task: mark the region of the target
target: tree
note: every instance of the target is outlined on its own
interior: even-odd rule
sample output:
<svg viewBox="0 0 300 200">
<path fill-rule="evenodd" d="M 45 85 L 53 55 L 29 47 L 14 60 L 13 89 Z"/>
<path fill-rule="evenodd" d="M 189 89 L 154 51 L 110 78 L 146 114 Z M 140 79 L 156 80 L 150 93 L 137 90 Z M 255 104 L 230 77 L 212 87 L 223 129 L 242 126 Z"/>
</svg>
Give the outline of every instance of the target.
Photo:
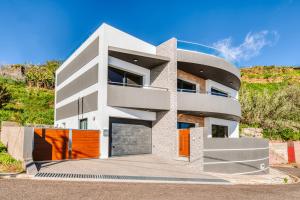
<svg viewBox="0 0 300 200">
<path fill-rule="evenodd" d="M 9 103 L 12 97 L 10 93 L 7 89 L 2 83 L 0 86 L 0 109 L 4 107 L 7 103 Z"/>
<path fill-rule="evenodd" d="M 298 84 L 294 85 L 289 85 L 275 92 L 271 92 L 266 89 L 262 92 L 255 92 L 243 87 L 241 88 L 240 93 L 240 99 L 242 110 L 242 123 L 245 124 L 257 126 L 263 128 L 267 136 L 275 139 L 297 139 L 300 135 L 300 88 Z"/>
</svg>

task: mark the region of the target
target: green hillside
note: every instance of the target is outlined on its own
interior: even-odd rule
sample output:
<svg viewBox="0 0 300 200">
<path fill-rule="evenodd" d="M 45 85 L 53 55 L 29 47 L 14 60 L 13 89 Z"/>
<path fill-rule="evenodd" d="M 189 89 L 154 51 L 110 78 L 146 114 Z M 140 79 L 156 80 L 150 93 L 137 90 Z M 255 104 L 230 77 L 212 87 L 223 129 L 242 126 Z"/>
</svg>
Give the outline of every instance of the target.
<svg viewBox="0 0 300 200">
<path fill-rule="evenodd" d="M 54 91 L 52 90 L 33 87 L 28 87 L 25 83 L 21 81 L 17 81 L 9 78 L 0 77 L 0 84 L 2 84 L 6 87 L 12 98 L 9 103 L 4 106 L 0 111 L 0 121 L 14 121 L 18 122 L 22 124 L 53 124 L 54 108 L 53 110 L 54 100 Z"/>
<path fill-rule="evenodd" d="M 300 140 L 300 71 L 290 67 L 259 66 L 255 67 L 241 69 L 242 83 L 240 91 L 240 100 L 242 108 L 242 116 L 241 127 L 258 127 L 263 128 L 265 137 L 274 139 L 293 140 Z"/>
</svg>

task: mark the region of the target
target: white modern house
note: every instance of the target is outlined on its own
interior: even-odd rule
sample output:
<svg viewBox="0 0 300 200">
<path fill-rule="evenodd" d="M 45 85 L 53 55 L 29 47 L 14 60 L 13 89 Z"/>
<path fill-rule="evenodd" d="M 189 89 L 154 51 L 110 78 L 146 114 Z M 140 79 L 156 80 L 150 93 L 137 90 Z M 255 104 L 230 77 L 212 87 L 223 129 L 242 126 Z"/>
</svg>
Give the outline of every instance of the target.
<svg viewBox="0 0 300 200">
<path fill-rule="evenodd" d="M 83 129 L 93 129 L 100 130 L 100 158 L 108 158 L 112 156 L 117 156 L 143 154 L 154 154 L 171 159 L 177 159 L 185 156 L 184 149 L 184 137 L 180 139 L 180 130 L 185 130 L 201 128 L 204 140 L 214 139 L 239 138 L 239 121 L 241 117 L 241 108 L 238 99 L 238 91 L 240 87 L 240 74 L 239 69 L 221 57 L 193 50 L 182 48 L 180 41 L 174 38 L 168 40 L 157 46 L 148 43 L 106 24 L 102 24 L 56 71 L 55 107 L 55 126 L 60 128 Z M 193 143 L 188 144 L 188 152 L 190 147 Z"/>
</svg>

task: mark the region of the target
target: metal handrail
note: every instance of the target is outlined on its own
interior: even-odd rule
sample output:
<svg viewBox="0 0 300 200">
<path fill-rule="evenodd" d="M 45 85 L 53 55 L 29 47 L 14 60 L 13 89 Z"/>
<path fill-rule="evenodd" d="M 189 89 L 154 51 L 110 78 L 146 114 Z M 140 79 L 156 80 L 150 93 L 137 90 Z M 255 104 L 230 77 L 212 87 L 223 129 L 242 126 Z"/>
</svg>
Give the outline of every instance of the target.
<svg viewBox="0 0 300 200">
<path fill-rule="evenodd" d="M 168 91 L 168 88 L 159 87 L 146 85 L 132 84 L 118 82 L 108 81 L 108 84 L 119 85 L 119 86 L 130 87 L 146 88 L 150 88 L 163 90 Z"/>
<path fill-rule="evenodd" d="M 207 94 L 217 96 L 228 98 L 234 99 L 234 100 L 238 101 L 238 99 L 228 94 L 229 95 L 223 95 L 215 92 L 205 91 L 197 90 L 183 89 L 179 89 L 178 87 L 177 92 L 186 92 L 200 94 Z"/>
</svg>

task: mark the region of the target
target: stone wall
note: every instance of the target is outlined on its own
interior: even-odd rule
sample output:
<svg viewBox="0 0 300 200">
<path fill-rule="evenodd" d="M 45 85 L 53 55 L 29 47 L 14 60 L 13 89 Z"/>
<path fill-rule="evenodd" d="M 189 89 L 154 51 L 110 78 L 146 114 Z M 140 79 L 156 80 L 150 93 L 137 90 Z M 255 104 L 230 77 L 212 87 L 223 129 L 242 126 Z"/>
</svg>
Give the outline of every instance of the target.
<svg viewBox="0 0 300 200">
<path fill-rule="evenodd" d="M 243 128 L 241 131 L 241 136 L 251 137 L 262 138 L 263 136 L 263 129 L 261 128 Z"/>
<path fill-rule="evenodd" d="M 203 145 L 204 137 L 204 128 L 200 127 L 202 128 L 191 128 L 190 131 L 190 165 L 202 171 L 203 171 L 203 159 L 204 153 L 203 155 L 204 143 Z"/>
<path fill-rule="evenodd" d="M 284 164 L 288 163 L 287 145 L 287 143 L 286 142 L 282 142 L 270 141 L 269 144 L 269 160 L 271 161 L 269 161 L 271 165 Z"/>
<path fill-rule="evenodd" d="M 2 76 L 10 78 L 17 80 L 23 80 L 24 82 L 25 78 L 25 67 L 23 66 L 18 67 L 14 67 L 9 65 L 5 66 L 0 66 L 0 76 Z"/>
<path fill-rule="evenodd" d="M 178 114 L 177 117 L 178 118 L 178 122 L 194 123 L 197 124 L 198 127 L 204 127 L 204 117 L 197 116 L 185 114 Z"/>
<path fill-rule="evenodd" d="M 177 42 L 175 38 L 173 38 L 157 46 L 157 54 L 163 56 L 170 58 L 170 61 L 166 64 L 158 66 L 151 70 L 150 75 L 150 85 L 160 87 L 167 88 L 170 93 L 170 110 L 168 111 L 157 112 L 157 119 L 153 122 L 152 127 L 152 153 L 158 155 L 167 159 L 173 159 L 177 157 L 178 153 L 177 142 L 178 144 L 177 133 L 177 50 Z"/>
</svg>

